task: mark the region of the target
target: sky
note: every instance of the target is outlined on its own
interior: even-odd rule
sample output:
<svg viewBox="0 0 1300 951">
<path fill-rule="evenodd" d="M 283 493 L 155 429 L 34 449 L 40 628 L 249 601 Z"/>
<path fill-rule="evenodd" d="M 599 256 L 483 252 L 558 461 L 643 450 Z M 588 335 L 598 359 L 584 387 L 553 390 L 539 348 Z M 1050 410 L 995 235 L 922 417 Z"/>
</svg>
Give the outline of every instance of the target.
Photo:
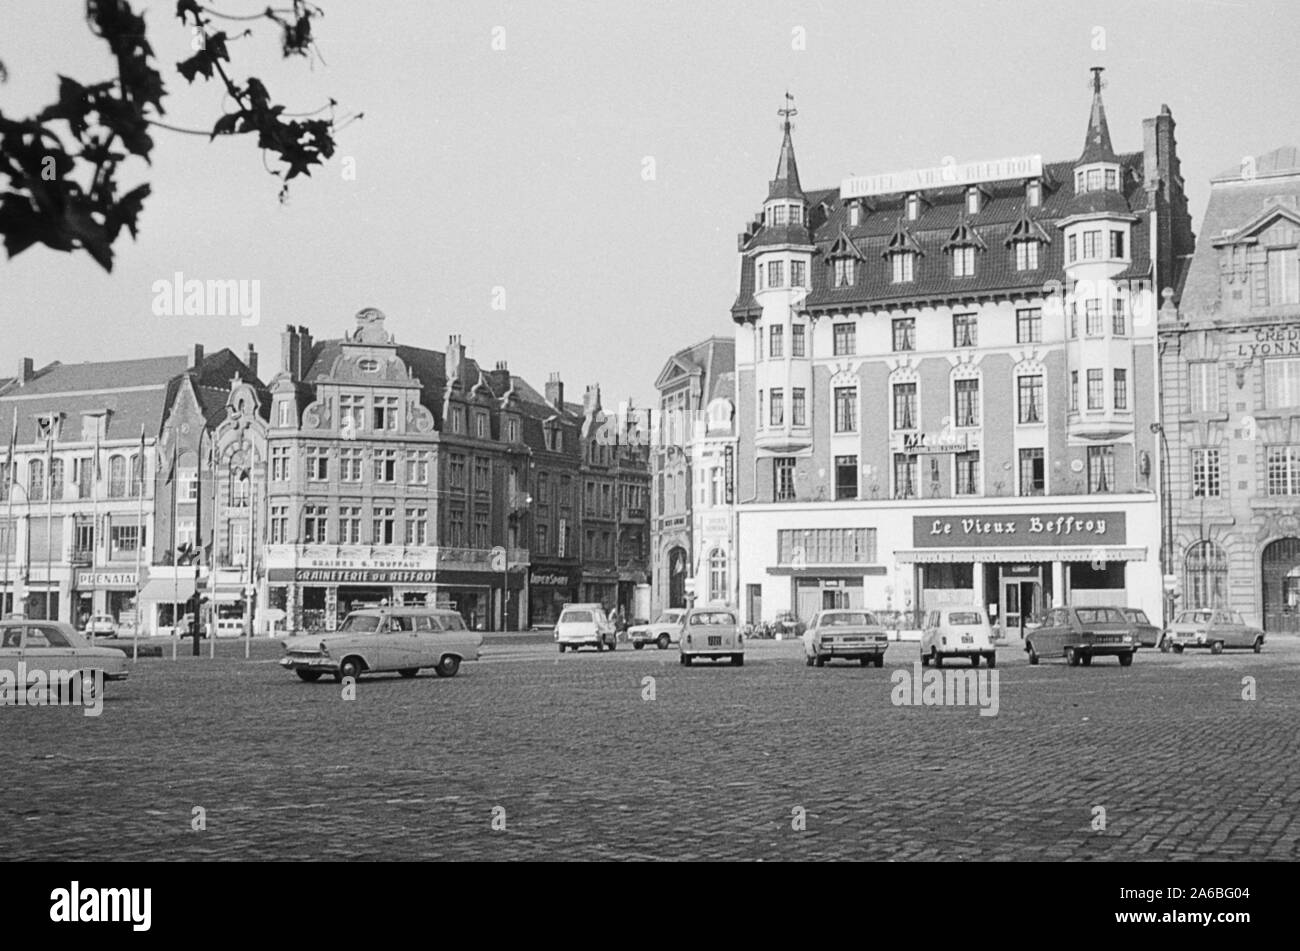
<svg viewBox="0 0 1300 951">
<path fill-rule="evenodd" d="M 1082 148 L 1090 101 L 1090 66 L 1106 66 L 1104 98 L 1116 150 L 1141 149 L 1141 120 L 1170 105 L 1197 237 L 1212 176 L 1249 155 L 1300 142 L 1300 76 L 1289 56 L 1300 18 L 1295 0 L 1129 0 L 1125 2 L 688 2 L 437 2 L 413 0 L 318 0 L 326 15 L 315 24 L 320 59 L 283 61 L 271 23 L 231 46 L 235 76 L 258 76 L 289 112 L 307 112 L 337 99 L 339 116 L 365 113 L 338 133 L 338 151 L 328 165 L 294 181 L 285 205 L 251 137 L 208 138 L 156 130 L 152 167 L 135 160 L 119 173 L 122 185 L 152 184 L 136 241 L 121 239 L 111 275 L 87 257 L 34 248 L 0 264 L 0 376 L 12 375 L 22 357 L 67 363 L 187 352 L 194 345 L 258 349 L 263 379 L 280 367 L 280 333 L 286 324 L 307 326 L 318 339 L 343 335 L 361 308 L 378 307 L 399 343 L 442 350 L 456 333 L 485 366 L 502 360 L 539 388 L 558 371 L 572 400 L 599 382 L 604 403 L 653 401 L 655 379 L 672 352 L 712 335 L 729 335 L 740 262 L 735 237 L 760 209 L 778 158 L 785 91 L 795 97 L 794 140 L 804 189 L 836 186 L 844 177 L 1039 152 L 1046 161 L 1076 158 Z M 0 0 L 0 56 L 11 78 L 0 87 L 0 111 L 25 116 L 54 100 L 58 73 L 89 83 L 111 77 L 112 62 L 84 25 L 82 0 Z M 188 55 L 190 36 L 174 17 L 174 0 L 141 3 L 169 92 L 166 122 L 207 130 L 223 110 L 223 93 L 214 85 L 187 85 L 173 65 Z M 155 315 L 154 283 L 178 273 L 187 279 L 258 281 L 260 323 L 244 327 L 239 316 Z M 266 0 L 220 0 L 222 13 L 257 13 Z"/>
</svg>

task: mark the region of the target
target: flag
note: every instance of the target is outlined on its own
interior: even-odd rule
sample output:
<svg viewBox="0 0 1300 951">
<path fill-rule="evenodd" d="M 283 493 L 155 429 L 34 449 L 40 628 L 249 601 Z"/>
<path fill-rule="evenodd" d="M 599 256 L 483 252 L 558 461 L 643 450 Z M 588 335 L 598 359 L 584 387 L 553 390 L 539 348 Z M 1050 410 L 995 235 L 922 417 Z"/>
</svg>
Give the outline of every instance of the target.
<svg viewBox="0 0 1300 951">
<path fill-rule="evenodd" d="M 17 406 L 14 406 L 11 433 L 6 460 L 6 471 L 5 476 L 8 481 L 7 490 L 11 490 L 15 481 L 16 467 L 14 463 L 16 452 L 18 421 Z"/>
<path fill-rule="evenodd" d="M 177 470 L 178 452 L 178 444 L 173 446 L 173 450 L 171 464 L 165 481 L 165 485 L 171 485 L 176 475 Z"/>
<path fill-rule="evenodd" d="M 143 423 L 141 427 L 138 461 L 139 471 L 137 489 L 140 497 L 144 497 L 145 457 L 146 448 L 145 433 L 145 428 Z"/>
<path fill-rule="evenodd" d="M 100 458 L 100 447 L 101 431 L 103 427 L 102 421 L 102 417 L 96 417 L 94 454 L 92 467 L 93 475 L 93 483 L 96 485 L 102 481 L 102 472 Z"/>
</svg>

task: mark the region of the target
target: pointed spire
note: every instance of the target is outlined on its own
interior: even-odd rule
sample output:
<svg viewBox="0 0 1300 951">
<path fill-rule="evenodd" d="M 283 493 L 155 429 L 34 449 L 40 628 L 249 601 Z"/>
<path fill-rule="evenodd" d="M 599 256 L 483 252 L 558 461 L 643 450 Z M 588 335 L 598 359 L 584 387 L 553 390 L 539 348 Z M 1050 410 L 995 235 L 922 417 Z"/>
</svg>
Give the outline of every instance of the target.
<svg viewBox="0 0 1300 951">
<path fill-rule="evenodd" d="M 804 197 L 800 183 L 791 135 L 791 117 L 798 113 L 793 104 L 793 97 L 787 90 L 785 94 L 786 106 L 777 112 L 783 117 L 783 140 L 775 178 L 770 182 L 768 199 L 783 198 L 797 198 L 803 201 Z"/>
<path fill-rule="evenodd" d="M 1095 162 L 1118 162 L 1112 146 L 1101 93 L 1103 85 L 1101 75 L 1105 67 L 1092 67 L 1093 79 L 1093 99 L 1084 150 L 1077 164 L 1085 164 Z"/>
</svg>

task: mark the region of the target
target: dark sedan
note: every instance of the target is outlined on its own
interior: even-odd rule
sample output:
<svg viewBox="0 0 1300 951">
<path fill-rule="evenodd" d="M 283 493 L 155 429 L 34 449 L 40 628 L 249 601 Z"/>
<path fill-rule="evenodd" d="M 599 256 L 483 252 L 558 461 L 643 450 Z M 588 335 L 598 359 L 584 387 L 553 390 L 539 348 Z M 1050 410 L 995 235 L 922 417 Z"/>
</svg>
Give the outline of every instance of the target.
<svg viewBox="0 0 1300 951">
<path fill-rule="evenodd" d="M 1123 667 L 1131 666 L 1138 642 L 1132 632 L 1132 624 L 1119 609 L 1108 607 L 1061 607 L 1048 610 L 1039 627 L 1026 634 L 1025 648 L 1031 665 L 1037 665 L 1041 658 L 1064 657 L 1070 666 L 1090 665 L 1095 656 L 1116 656 Z"/>
</svg>

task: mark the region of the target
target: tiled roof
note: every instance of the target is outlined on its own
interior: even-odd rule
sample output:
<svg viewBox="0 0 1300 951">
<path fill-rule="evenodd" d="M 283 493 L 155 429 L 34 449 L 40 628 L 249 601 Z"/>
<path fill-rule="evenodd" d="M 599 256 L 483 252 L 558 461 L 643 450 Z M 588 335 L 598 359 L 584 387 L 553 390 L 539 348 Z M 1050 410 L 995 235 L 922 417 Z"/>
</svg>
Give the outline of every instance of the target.
<svg viewBox="0 0 1300 951">
<path fill-rule="evenodd" d="M 800 183 L 790 131 L 790 125 L 788 121 L 784 124 L 784 134 L 775 177 L 769 184 L 769 200 L 779 198 L 803 198 L 803 193 Z"/>
<path fill-rule="evenodd" d="M 1256 168 L 1270 168 L 1270 176 L 1244 180 L 1239 168 L 1230 176 L 1218 176 L 1213 182 L 1201 230 L 1201 238 L 1197 243 L 1179 302 L 1181 312 L 1188 316 L 1209 316 L 1219 310 L 1221 282 L 1219 252 L 1213 241 L 1226 232 L 1234 232 L 1261 216 L 1270 207 L 1279 206 L 1293 213 L 1300 204 L 1300 165 L 1295 164 L 1295 148 L 1286 147 L 1256 158 Z M 1283 170 L 1292 169 L 1291 177 L 1283 177 Z"/>
<path fill-rule="evenodd" d="M 1112 145 L 1100 90 L 1094 92 L 1088 128 L 1085 140 L 1085 146 L 1077 164 L 1084 164 L 1098 162 L 1113 162 L 1117 161 Z"/>
<path fill-rule="evenodd" d="M 25 395 L 93 390 L 121 389 L 136 386 L 161 385 L 188 368 L 188 358 L 184 356 L 169 356 L 120 361 L 90 362 L 75 364 L 54 363 L 38 371 L 35 377 L 21 387 L 21 393 Z"/>
<path fill-rule="evenodd" d="M 728 385 L 721 380 L 735 369 L 735 343 L 732 337 L 713 336 L 691 346 L 681 349 L 671 356 L 659 374 L 658 380 L 665 380 L 671 376 L 674 369 L 681 366 L 696 368 L 704 377 L 707 390 L 703 396 L 705 405 L 720 396 L 734 399 L 734 383 Z"/>
<path fill-rule="evenodd" d="M 1300 173 L 1300 149 L 1293 145 L 1279 147 L 1261 155 L 1254 157 L 1254 166 L 1252 174 L 1255 178 L 1271 176 L 1282 176 Z M 1211 182 L 1242 181 L 1248 168 L 1243 164 L 1222 171 L 1211 178 Z"/>
<path fill-rule="evenodd" d="M 836 189 L 811 193 L 808 198 L 825 204 L 825 216 L 814 217 L 813 241 L 819 250 L 812 263 L 809 292 L 802 305 L 812 309 L 854 305 L 877 306 L 919 299 L 962 296 L 1042 287 L 1044 281 L 1063 278 L 1064 241 L 1055 223 L 1065 217 L 1073 200 L 1073 160 L 1044 165 L 1042 205 L 1027 209 L 1022 181 L 989 182 L 981 186 L 987 197 L 978 214 L 966 215 L 964 186 L 927 190 L 919 220 L 906 222 L 905 193 L 873 197 L 857 227 L 849 226 L 847 208 Z M 1116 156 L 1123 169 L 1122 211 L 1140 216 L 1131 235 L 1132 264 L 1117 279 L 1137 278 L 1150 274 L 1146 217 L 1147 194 L 1142 183 L 1143 153 L 1137 152 Z M 1026 214 L 1050 236 L 1050 242 L 1040 246 L 1038 270 L 1017 272 L 1013 254 L 1004 243 Z M 975 229 L 988 247 L 976 253 L 975 276 L 952 277 L 950 256 L 942 248 L 964 220 Z M 892 284 L 891 264 L 883 255 L 902 220 L 922 253 L 915 263 L 913 280 L 905 284 Z M 866 258 L 856 269 L 854 286 L 833 288 L 828 253 L 842 229 Z M 749 255 L 742 262 L 740 291 L 731 313 L 738 320 L 756 317 L 760 310 L 754 298 L 754 259 Z M 761 230 L 748 247 L 758 247 Z"/>
</svg>

